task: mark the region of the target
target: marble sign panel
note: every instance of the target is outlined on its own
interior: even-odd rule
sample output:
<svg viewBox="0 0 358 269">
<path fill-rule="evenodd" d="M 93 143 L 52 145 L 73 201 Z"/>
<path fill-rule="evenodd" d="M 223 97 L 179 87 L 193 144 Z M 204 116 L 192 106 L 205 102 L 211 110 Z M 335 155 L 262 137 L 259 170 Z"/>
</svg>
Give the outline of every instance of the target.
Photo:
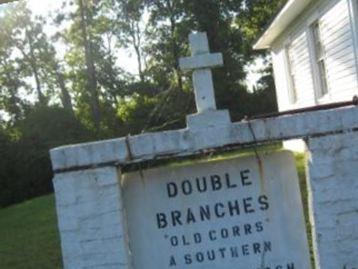
<svg viewBox="0 0 358 269">
<path fill-rule="evenodd" d="M 129 247 L 132 255 L 134 269 L 165 269 L 170 268 L 187 269 L 296 269 L 311 268 L 300 192 L 294 157 L 291 153 L 284 151 L 256 157 L 246 157 L 186 165 L 173 165 L 124 174 L 122 180 L 126 214 L 129 232 Z"/>
</svg>

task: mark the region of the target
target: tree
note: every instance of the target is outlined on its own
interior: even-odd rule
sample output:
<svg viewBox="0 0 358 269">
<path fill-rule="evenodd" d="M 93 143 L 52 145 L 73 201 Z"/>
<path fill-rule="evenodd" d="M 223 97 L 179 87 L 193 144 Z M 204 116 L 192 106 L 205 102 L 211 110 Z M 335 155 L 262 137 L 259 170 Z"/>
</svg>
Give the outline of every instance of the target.
<svg viewBox="0 0 358 269">
<path fill-rule="evenodd" d="M 60 99 L 63 106 L 63 107 L 73 115 L 74 115 L 74 111 L 71 96 L 67 88 L 66 84 L 66 80 L 63 70 L 62 72 L 62 68 L 59 63 L 54 56 L 54 60 L 53 63 L 52 61 L 54 74 L 56 77 L 57 82 L 61 91 Z"/>
<path fill-rule="evenodd" d="M 11 74 L 10 70 L 16 67 L 17 73 L 16 79 L 19 81 L 15 84 L 28 88 L 34 85 L 37 93 L 38 101 L 45 106 L 58 86 L 61 90 L 61 100 L 64 107 L 72 112 L 72 104 L 70 94 L 66 88 L 63 73 L 61 72 L 59 63 L 56 57 L 55 48 L 50 43 L 48 38 L 43 29 L 45 22 L 44 18 L 39 16 L 33 17 L 30 11 L 24 3 L 19 3 L 6 13 L 5 17 L 2 18 L 3 26 L 1 33 L 3 38 L 2 49 L 2 67 L 7 70 L 6 74 L 9 75 Z M 26 77 L 32 77 L 35 83 L 25 83 Z"/>
<path fill-rule="evenodd" d="M 120 97 L 124 95 L 126 85 L 131 80 L 130 76 L 117 66 L 117 40 L 115 34 L 115 28 L 116 18 L 110 8 L 110 0 L 105 0 L 96 2 L 88 0 L 75 0 L 70 8 L 66 8 L 66 1 L 61 11 L 58 12 L 54 20 L 55 24 L 59 26 L 66 25 L 65 30 L 57 33 L 56 38 L 62 41 L 69 48 L 65 56 L 66 64 L 67 74 L 75 100 L 77 110 L 77 114 L 86 125 L 96 130 L 99 135 L 102 131 L 106 132 L 110 129 L 117 129 L 119 121 L 115 119 L 116 112 L 116 106 Z"/>
<path fill-rule="evenodd" d="M 262 0 L 242 0 L 242 6 L 241 11 L 236 17 L 236 23 L 239 27 L 247 43 L 252 44 L 259 36 L 264 31 L 268 24 L 271 20 L 280 10 L 287 1 L 288 0 L 274 0 L 270 1 Z"/>
<path fill-rule="evenodd" d="M 62 41 L 67 48 L 65 56 L 65 61 L 68 71 L 67 77 L 71 80 L 71 84 L 76 100 L 77 109 L 81 108 L 85 108 L 83 112 L 88 124 L 98 132 L 100 130 L 102 117 L 101 116 L 100 97 L 96 65 L 95 63 L 100 39 L 93 30 L 94 24 L 94 18 L 97 13 L 97 8 L 93 0 L 78 0 L 74 1 L 64 1 L 61 10 L 58 10 L 53 23 L 61 30 L 55 35 L 55 39 Z M 66 7 L 69 3 L 70 7 Z"/>
<path fill-rule="evenodd" d="M 145 6 L 144 0 L 114 0 L 111 6 L 112 11 L 114 10 L 116 14 L 115 17 L 115 23 L 113 23 L 113 32 L 117 38 L 119 44 L 125 48 L 132 47 L 135 53 L 137 62 L 139 77 L 141 82 L 145 82 L 144 65 L 145 61 L 143 55 L 143 44 L 145 36 L 145 29 L 143 29 L 144 22 Z"/>
<path fill-rule="evenodd" d="M 72 106 L 69 94 L 65 87 L 59 71 L 54 48 L 49 42 L 48 38 L 43 30 L 44 20 L 41 16 L 33 17 L 31 13 L 24 3 L 19 3 L 6 12 L 2 20 L 2 26 L 0 30 L 1 39 L 0 50 L 0 74 L 2 82 L 2 92 L 1 96 L 3 108 L 12 116 L 19 119 L 26 102 L 18 97 L 18 93 L 20 89 L 30 91 L 34 85 L 38 100 L 42 105 L 46 105 L 57 86 L 60 86 L 62 93 L 67 98 L 61 98 L 65 101 L 64 106 L 71 110 Z M 33 83 L 29 82 L 29 77 L 33 79 Z M 52 79 L 56 74 L 57 80 Z"/>
<path fill-rule="evenodd" d="M 0 109 L 1 109 L 8 113 L 11 122 L 18 120 L 22 117 L 25 103 L 19 96 L 19 89 L 22 87 L 28 87 L 25 83 L 21 81 L 21 73 L 15 60 L 11 57 L 12 51 L 12 47 L 11 40 L 7 38 L 7 34 L 4 28 L 0 28 Z"/>
<path fill-rule="evenodd" d="M 37 196 L 46 194 L 52 191 L 52 174 L 49 156 L 49 149 L 65 144 L 88 141 L 92 136 L 73 116 L 70 112 L 62 108 L 55 106 L 45 106 L 37 104 L 26 111 L 24 118 L 18 121 L 12 126 L 4 130 L 0 126 L 0 153 L 3 160 L 0 164 L 0 207 L 31 198 Z"/>
<path fill-rule="evenodd" d="M 172 74 L 169 78 L 174 77 L 173 81 L 180 90 L 184 90 L 184 87 L 182 77 L 182 73 L 179 66 L 179 61 L 180 55 L 184 55 L 188 51 L 186 45 L 185 47 L 187 37 L 190 31 L 185 22 L 183 5 L 182 1 L 170 0 L 148 0 L 147 3 L 148 9 L 150 13 L 148 35 L 151 39 L 146 50 L 151 56 L 151 68 L 154 70 L 158 69 L 162 72 Z"/>
<path fill-rule="evenodd" d="M 274 86 L 271 65 L 265 70 L 255 92 L 248 92 L 245 83 L 246 74 L 244 66 L 265 54 L 253 52 L 251 48 L 253 42 L 263 30 L 266 24 L 286 0 L 265 1 L 261 0 L 103 0 L 63 0 L 64 4 L 53 19 L 58 32 L 51 37 L 46 33 L 48 20 L 33 15 L 22 2 L 0 16 L 0 116 L 5 110 L 7 117 L 0 121 L 0 152 L 4 162 L 0 162 L 0 206 L 12 203 L 51 191 L 51 171 L 48 151 L 50 147 L 86 141 L 90 139 L 100 139 L 142 132 L 181 128 L 185 125 L 185 115 L 193 113 L 195 108 L 191 80 L 188 73 L 181 73 L 178 63 L 179 58 L 190 54 L 187 35 L 192 31 L 207 31 L 211 52 L 223 52 L 225 67 L 213 70 L 218 107 L 230 109 L 233 120 L 239 120 L 246 116 L 275 110 Z M 123 48 L 130 48 L 134 50 L 139 72 L 139 79 L 121 69 L 118 64 L 121 60 L 118 51 Z M 56 52 L 59 47 L 65 48 L 63 53 Z"/>
<path fill-rule="evenodd" d="M 261 72 L 262 76 L 258 83 L 257 89 L 252 96 L 252 103 L 257 104 L 257 109 L 249 114 L 260 114 L 277 111 L 277 106 L 274 81 L 273 76 L 273 70 L 270 56 L 264 51 L 256 52 L 252 50 L 252 45 L 263 32 L 275 14 L 279 12 L 279 11 L 288 0 L 276 0 L 272 1 L 256 0 L 245 0 L 243 3 L 243 7 L 241 13 L 236 18 L 236 24 L 242 33 L 243 41 L 247 44 L 247 48 L 245 54 L 249 56 L 248 60 L 252 61 L 261 56 L 266 64 L 265 68 Z"/>
<path fill-rule="evenodd" d="M 96 130 L 98 131 L 100 127 L 101 117 L 99 99 L 97 84 L 96 70 L 95 68 L 93 52 L 93 44 L 92 42 L 93 38 L 91 35 L 91 29 L 90 29 L 93 17 L 95 10 L 94 3 L 91 1 L 81 0 L 77 0 L 79 17 L 80 17 L 79 21 L 81 37 L 82 39 L 81 41 L 84 48 L 85 61 L 86 65 L 86 89 L 90 94 L 91 104 L 91 108 L 94 122 Z"/>
<path fill-rule="evenodd" d="M 45 84 L 45 72 L 41 72 L 41 64 L 39 60 L 44 48 L 48 45 L 45 34 L 43 33 L 42 24 L 43 22 L 41 17 L 37 17 L 36 20 L 32 20 L 32 16 L 31 11 L 27 8 L 25 3 L 18 3 L 11 11 L 7 13 L 4 19 L 4 23 L 8 25 L 6 29 L 6 38 L 11 40 L 14 47 L 15 53 L 20 53 L 17 57 L 18 62 L 26 72 L 28 76 L 32 76 L 34 79 L 36 91 L 38 99 L 41 104 L 46 104 L 47 100 L 45 96 L 43 81 Z"/>
</svg>

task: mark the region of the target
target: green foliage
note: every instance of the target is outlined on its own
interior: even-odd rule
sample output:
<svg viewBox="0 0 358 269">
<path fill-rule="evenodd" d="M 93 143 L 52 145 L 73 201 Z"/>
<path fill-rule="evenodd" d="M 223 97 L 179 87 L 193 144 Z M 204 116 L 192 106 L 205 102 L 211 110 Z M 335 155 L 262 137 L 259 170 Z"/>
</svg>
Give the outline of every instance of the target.
<svg viewBox="0 0 358 269">
<path fill-rule="evenodd" d="M 195 106 L 190 73 L 181 73 L 178 62 L 178 58 L 189 55 L 188 34 L 192 31 L 207 31 L 211 52 L 223 52 L 225 65 L 213 72 L 218 109 L 229 109 L 233 120 L 240 120 L 247 115 L 251 116 L 277 110 L 271 68 L 264 70 L 259 84 L 253 93 L 248 92 L 244 82 L 246 78 L 245 66 L 254 60 L 257 54 L 252 51 L 251 46 L 270 18 L 286 0 L 265 1 L 261 0 L 219 0 L 63 0 L 62 8 L 47 18 L 33 15 L 24 2 L 17 2 L 0 16 L 0 116 L 6 115 L 0 121 L 0 151 L 4 160 L 0 165 L 0 207 L 51 191 L 51 169 L 48 154 L 49 149 L 60 145 L 76 143 L 92 139 L 101 139 L 185 127 L 185 115 L 195 113 Z M 138 75 L 129 74 L 119 66 L 121 49 L 131 49 L 137 63 Z M 51 24 L 58 30 L 50 36 L 46 31 Z M 58 48 L 62 49 L 61 53 L 57 53 Z"/>
<path fill-rule="evenodd" d="M 51 107 L 39 105 L 33 108 L 27 113 L 26 118 L 18 123 L 17 127 L 22 134 L 22 141 L 28 141 L 34 144 L 34 146 L 39 145 L 45 145 L 49 147 L 54 147 L 70 143 L 74 143 L 82 141 L 88 137 L 87 132 L 69 112 L 59 107 Z"/>
<path fill-rule="evenodd" d="M 138 95 L 134 96 L 128 101 L 124 100 L 120 101 L 119 108 L 117 113 L 118 117 L 125 125 L 128 131 L 132 134 L 136 134 L 142 131 L 141 127 L 146 125 L 149 118 L 150 111 L 154 109 L 156 103 L 156 99 Z"/>
<path fill-rule="evenodd" d="M 12 144 L 9 136 L 5 134 L 3 130 L 0 129 L 0 156 L 2 156 L 2 160 L 0 163 L 0 206 L 14 201 L 12 200 L 13 192 L 12 188 L 8 187 L 11 179 L 17 179 L 17 170 L 15 166 L 13 166 L 14 158 L 15 156 L 7 154 L 9 152 L 11 152 Z"/>
<path fill-rule="evenodd" d="M 52 176 L 51 166 L 49 158 L 49 149 L 66 144 L 85 141 L 90 139 L 91 137 L 81 124 L 67 111 L 62 108 L 54 107 L 50 107 L 39 105 L 28 111 L 24 119 L 20 121 L 8 131 L 9 134 L 0 133 L 1 152 L 2 160 L 0 170 L 0 207 L 4 206 L 52 191 L 52 184 L 51 180 Z"/>
<path fill-rule="evenodd" d="M 259 37 L 259 36 L 265 29 L 274 17 L 287 1 L 288 0 L 273 0 L 269 1 L 265 0 L 243 0 L 242 2 L 243 8 L 239 15 L 236 19 L 236 22 L 240 28 L 244 35 L 246 39 L 252 42 Z"/>
<path fill-rule="evenodd" d="M 265 70 L 261 70 L 262 76 L 258 82 L 257 87 L 252 95 L 251 94 L 252 98 L 256 104 L 256 108 L 253 114 L 249 114 L 251 115 L 260 114 L 258 115 L 264 114 L 268 112 L 274 112 L 278 110 L 276 99 L 275 85 L 274 82 L 272 65 L 270 64 Z"/>
</svg>

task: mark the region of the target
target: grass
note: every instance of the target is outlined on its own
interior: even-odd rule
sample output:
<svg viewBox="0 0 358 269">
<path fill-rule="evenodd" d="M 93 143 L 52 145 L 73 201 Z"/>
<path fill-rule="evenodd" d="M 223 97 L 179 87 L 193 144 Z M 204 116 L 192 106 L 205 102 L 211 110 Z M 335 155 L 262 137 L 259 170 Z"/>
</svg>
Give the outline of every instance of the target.
<svg viewBox="0 0 358 269">
<path fill-rule="evenodd" d="M 0 269 L 55 269 L 62 268 L 59 237 L 57 229 L 57 220 L 53 195 L 48 195 L 6 208 L 0 210 Z M 310 240 L 310 227 L 308 221 L 307 191 L 305 177 L 305 163 L 303 154 L 296 154 L 296 162 L 300 181 L 308 233 L 308 237 Z M 230 153 L 220 154 L 213 157 L 219 159 L 231 158 L 237 156 L 244 156 L 251 153 L 248 149 L 243 151 L 235 151 Z M 274 151 L 278 149 L 278 146 L 263 147 L 259 149 L 260 152 L 267 151 Z"/>
<path fill-rule="evenodd" d="M 301 193 L 303 205 L 306 224 L 307 235 L 309 246 L 311 261 L 311 267 L 315 269 L 314 258 L 312 240 L 312 231 L 311 226 L 309 220 L 308 197 L 308 191 L 307 187 L 305 163 L 306 163 L 305 155 L 303 154 L 296 154 L 295 156 L 296 160 L 296 164 L 300 185 Z"/>
<path fill-rule="evenodd" d="M 53 269 L 62 268 L 60 248 L 59 237 L 57 229 L 57 222 L 53 195 L 48 195 L 6 208 L 0 210 L 0 269 Z"/>
</svg>

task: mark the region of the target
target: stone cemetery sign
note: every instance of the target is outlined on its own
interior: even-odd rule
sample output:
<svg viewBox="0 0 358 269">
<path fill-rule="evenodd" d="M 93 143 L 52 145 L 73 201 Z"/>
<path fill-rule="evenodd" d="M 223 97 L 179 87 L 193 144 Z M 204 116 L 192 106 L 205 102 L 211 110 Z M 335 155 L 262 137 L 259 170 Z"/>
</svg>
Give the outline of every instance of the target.
<svg viewBox="0 0 358 269">
<path fill-rule="evenodd" d="M 315 264 L 317 269 L 358 269 L 358 195 L 358 145 L 358 109 L 352 106 L 232 123 L 227 110 L 216 110 L 211 68 L 224 64 L 221 53 L 210 54 L 206 33 L 197 33 L 189 35 L 192 56 L 179 60 L 182 70 L 193 70 L 193 83 L 198 114 L 187 116 L 187 128 L 63 147 L 51 150 L 51 158 L 55 174 L 54 183 L 64 269 L 159 269 L 170 268 L 187 269 L 310 269 L 308 249 L 297 176 L 293 157 L 287 151 L 268 155 L 192 164 L 183 166 L 170 166 L 123 174 L 121 169 L 124 165 L 162 158 L 172 158 L 193 155 L 207 150 L 300 138 L 305 138 L 309 152 L 308 184 L 310 216 Z"/>
<path fill-rule="evenodd" d="M 223 269 L 246 268 L 285 268 L 289 269 L 310 268 L 308 246 L 295 162 L 291 152 L 282 152 L 264 156 L 259 163 L 256 157 L 250 157 L 188 165 L 180 167 L 165 167 L 130 173 L 123 176 L 123 186 L 129 231 L 129 240 L 133 257 L 134 269 L 178 268 L 182 269 L 189 268 L 218 268 Z"/>
</svg>

